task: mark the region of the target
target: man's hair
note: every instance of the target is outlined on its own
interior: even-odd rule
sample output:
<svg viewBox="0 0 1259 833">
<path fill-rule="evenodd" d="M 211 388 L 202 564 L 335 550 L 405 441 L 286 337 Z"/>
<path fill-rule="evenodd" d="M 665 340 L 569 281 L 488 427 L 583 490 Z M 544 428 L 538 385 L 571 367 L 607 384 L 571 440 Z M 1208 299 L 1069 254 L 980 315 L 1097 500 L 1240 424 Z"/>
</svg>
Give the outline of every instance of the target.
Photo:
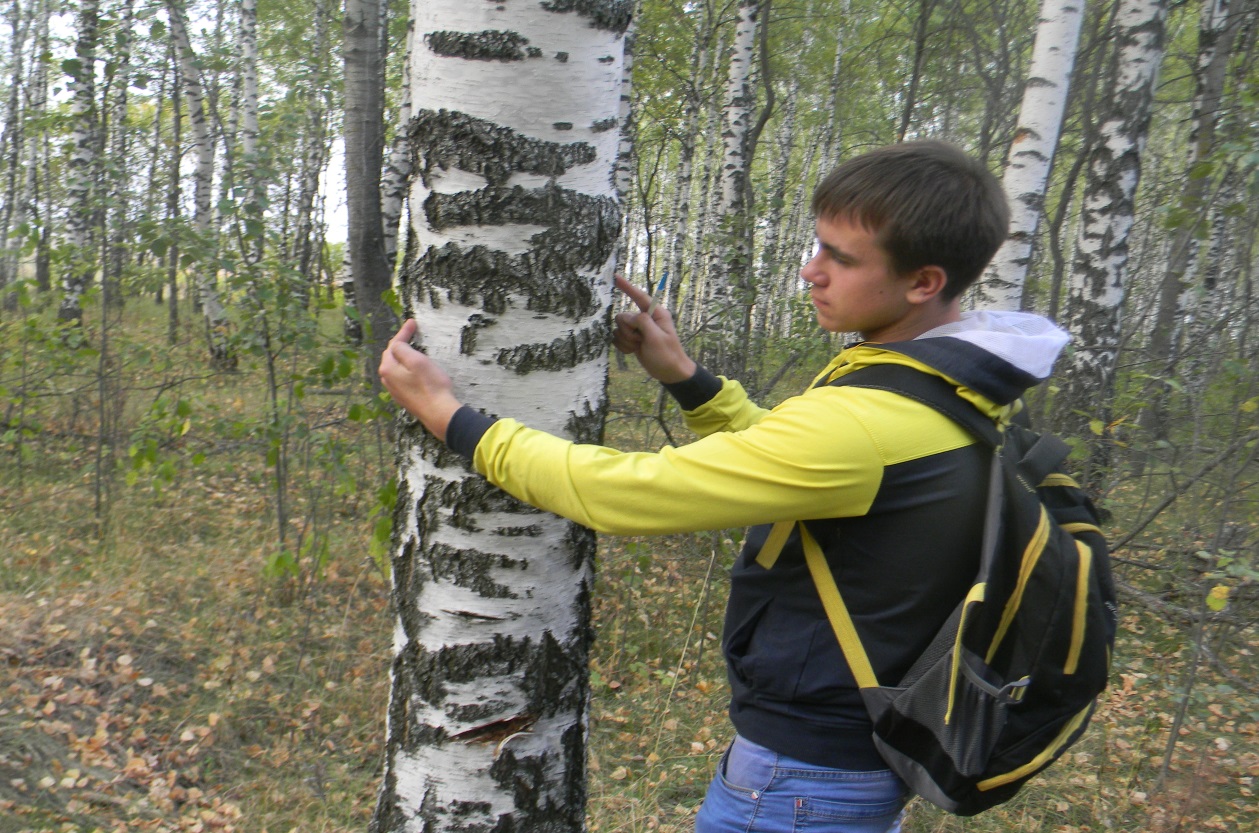
<svg viewBox="0 0 1259 833">
<path fill-rule="evenodd" d="M 890 257 L 892 267 L 901 275 L 930 264 L 941 267 L 948 277 L 942 296 L 950 301 L 974 283 L 1008 235 L 1009 210 L 1000 182 L 983 164 L 952 145 L 938 141 L 916 141 L 884 147 L 846 161 L 826 177 L 815 190 L 811 208 L 816 217 L 851 221 L 870 230 Z"/>
</svg>

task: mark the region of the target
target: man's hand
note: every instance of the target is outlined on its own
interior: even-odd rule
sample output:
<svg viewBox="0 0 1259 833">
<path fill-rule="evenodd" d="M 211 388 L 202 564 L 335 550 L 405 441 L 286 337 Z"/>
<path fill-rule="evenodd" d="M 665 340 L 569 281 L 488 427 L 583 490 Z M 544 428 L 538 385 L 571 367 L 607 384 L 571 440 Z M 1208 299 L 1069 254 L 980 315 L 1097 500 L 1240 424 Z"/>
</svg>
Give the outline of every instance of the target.
<svg viewBox="0 0 1259 833">
<path fill-rule="evenodd" d="M 462 404 L 453 395 L 453 384 L 449 376 L 425 354 L 411 346 L 411 341 L 419 329 L 414 319 L 408 319 L 383 351 L 378 372 L 383 384 L 394 400 L 422 423 L 426 429 L 444 443 L 450 420 Z"/>
<path fill-rule="evenodd" d="M 679 339 L 670 312 L 659 305 L 653 308 L 651 295 L 618 275 L 615 279 L 616 286 L 638 306 L 640 312 L 622 312 L 615 317 L 613 343 L 620 352 L 635 355 L 647 373 L 660 382 L 667 384 L 685 381 L 695 374 L 698 366 L 687 354 Z"/>
</svg>

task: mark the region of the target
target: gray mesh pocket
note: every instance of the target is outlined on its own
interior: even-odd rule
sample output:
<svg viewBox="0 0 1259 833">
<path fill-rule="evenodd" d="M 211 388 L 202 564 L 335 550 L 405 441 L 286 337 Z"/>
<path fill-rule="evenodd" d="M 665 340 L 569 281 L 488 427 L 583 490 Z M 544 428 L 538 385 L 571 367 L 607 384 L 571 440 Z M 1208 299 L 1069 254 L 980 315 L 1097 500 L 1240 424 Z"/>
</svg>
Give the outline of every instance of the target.
<svg viewBox="0 0 1259 833">
<path fill-rule="evenodd" d="M 1017 702 L 1026 680 L 1007 685 L 995 680 L 980 658 L 963 648 L 961 666 L 949 721 L 944 721 L 949 705 L 949 686 L 952 669 L 952 654 L 937 662 L 913 685 L 902 691 L 888 707 L 915 724 L 928 728 L 934 736 L 939 748 L 952 762 L 958 774 L 973 778 L 984 773 L 1005 724 L 1010 706 Z"/>
</svg>

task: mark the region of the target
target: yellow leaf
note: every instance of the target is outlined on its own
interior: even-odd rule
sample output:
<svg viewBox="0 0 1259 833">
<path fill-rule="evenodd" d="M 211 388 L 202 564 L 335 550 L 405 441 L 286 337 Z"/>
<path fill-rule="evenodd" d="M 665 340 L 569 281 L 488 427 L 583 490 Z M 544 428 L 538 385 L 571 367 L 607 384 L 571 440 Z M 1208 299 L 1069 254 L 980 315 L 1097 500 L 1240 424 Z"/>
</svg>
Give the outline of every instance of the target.
<svg viewBox="0 0 1259 833">
<path fill-rule="evenodd" d="M 1098 436 L 1102 436 L 1105 427 L 1103 421 L 1098 419 L 1090 420 L 1089 427 L 1092 433 Z"/>
<path fill-rule="evenodd" d="M 1228 603 L 1228 599 L 1231 589 L 1228 585 L 1217 585 L 1210 590 L 1207 599 L 1207 606 L 1214 611 L 1220 611 L 1224 610 Z"/>
</svg>

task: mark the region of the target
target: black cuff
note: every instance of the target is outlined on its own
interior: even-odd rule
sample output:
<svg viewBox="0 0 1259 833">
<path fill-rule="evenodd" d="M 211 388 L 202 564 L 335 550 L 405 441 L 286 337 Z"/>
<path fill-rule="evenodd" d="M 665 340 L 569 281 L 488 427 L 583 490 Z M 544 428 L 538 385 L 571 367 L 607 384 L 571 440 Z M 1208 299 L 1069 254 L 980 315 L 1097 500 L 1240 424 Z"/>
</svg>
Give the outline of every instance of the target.
<svg viewBox="0 0 1259 833">
<path fill-rule="evenodd" d="M 463 405 L 452 417 L 447 427 L 446 438 L 447 447 L 470 460 L 474 458 L 475 450 L 484 434 L 497 420 L 481 413 L 467 405 Z"/>
<path fill-rule="evenodd" d="M 673 396 L 683 410 L 691 411 L 707 403 L 719 393 L 723 385 L 722 380 L 703 367 L 697 365 L 697 369 L 693 376 L 681 382 L 663 385 L 665 389 Z"/>
</svg>

